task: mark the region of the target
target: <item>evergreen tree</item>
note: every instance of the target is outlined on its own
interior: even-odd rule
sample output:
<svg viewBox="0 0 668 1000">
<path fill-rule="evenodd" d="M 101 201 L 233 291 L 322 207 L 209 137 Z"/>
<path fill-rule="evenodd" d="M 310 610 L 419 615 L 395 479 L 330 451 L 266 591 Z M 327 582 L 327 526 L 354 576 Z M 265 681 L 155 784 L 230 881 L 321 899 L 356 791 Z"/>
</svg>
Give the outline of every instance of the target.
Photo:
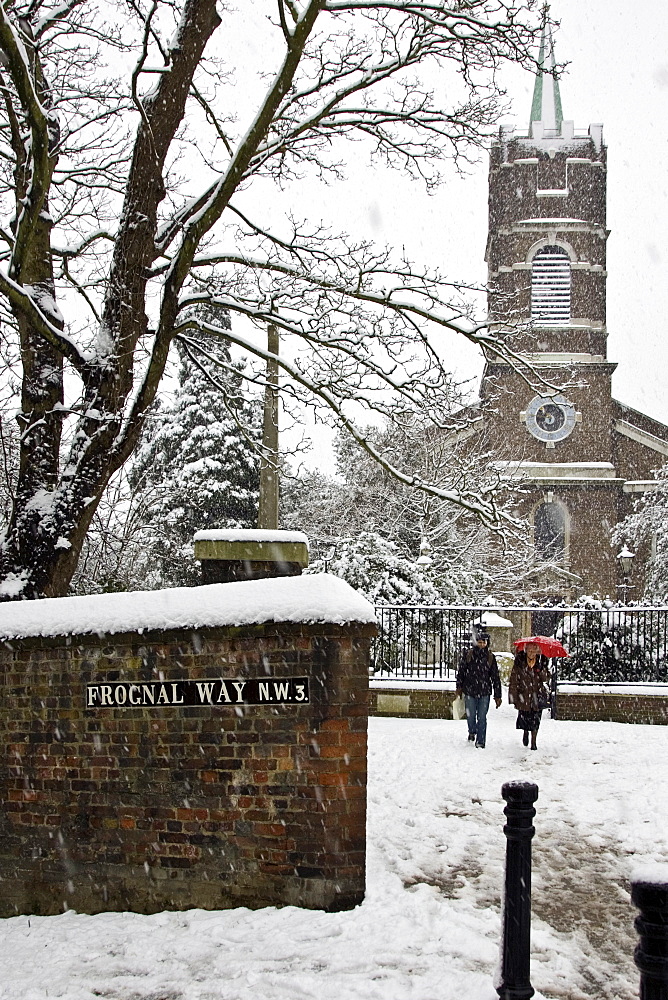
<svg viewBox="0 0 668 1000">
<path fill-rule="evenodd" d="M 172 402 L 153 410 L 129 475 L 134 504 L 145 511 L 142 529 L 144 544 L 140 561 L 144 587 L 194 585 L 200 582 L 200 574 L 193 557 L 193 534 L 200 529 L 215 528 L 254 527 L 257 519 L 259 476 L 260 407 L 257 401 L 243 397 L 241 369 L 231 362 L 228 343 L 202 334 L 197 340 L 180 341 L 177 346 L 180 360 L 178 383 Z"/>
</svg>

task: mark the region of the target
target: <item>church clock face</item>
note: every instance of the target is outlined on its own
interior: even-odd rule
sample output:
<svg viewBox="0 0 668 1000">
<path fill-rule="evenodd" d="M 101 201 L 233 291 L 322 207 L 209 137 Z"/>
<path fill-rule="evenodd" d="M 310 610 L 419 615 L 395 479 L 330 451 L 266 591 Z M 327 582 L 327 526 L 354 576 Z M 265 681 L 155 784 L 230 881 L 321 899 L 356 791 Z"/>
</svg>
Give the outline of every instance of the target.
<svg viewBox="0 0 668 1000">
<path fill-rule="evenodd" d="M 561 394 L 550 398 L 536 396 L 527 407 L 525 417 L 527 428 L 534 437 L 541 441 L 549 443 L 563 440 L 570 435 L 576 424 L 576 410 Z"/>
</svg>

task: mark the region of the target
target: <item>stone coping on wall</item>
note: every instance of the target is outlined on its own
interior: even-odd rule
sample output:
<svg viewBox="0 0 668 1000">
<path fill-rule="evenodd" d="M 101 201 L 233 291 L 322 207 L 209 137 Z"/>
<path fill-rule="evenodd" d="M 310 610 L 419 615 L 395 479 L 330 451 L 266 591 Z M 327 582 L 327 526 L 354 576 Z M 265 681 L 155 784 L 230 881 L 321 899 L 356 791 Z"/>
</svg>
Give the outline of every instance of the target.
<svg viewBox="0 0 668 1000">
<path fill-rule="evenodd" d="M 214 641 L 227 639 L 246 644 L 260 638 L 274 638 L 282 636 L 311 638 L 328 637 L 336 639 L 346 636 L 369 640 L 377 634 L 376 626 L 371 623 L 282 622 L 268 622 L 234 626 L 208 626 L 185 629 L 179 627 L 108 633 L 101 631 L 95 634 L 85 633 L 61 635 L 6 637 L 0 639 L 0 649 L 15 653 L 43 650 L 47 652 L 54 649 L 76 650 L 79 655 L 86 655 L 89 650 L 98 649 L 102 651 L 100 660 L 111 659 L 111 655 L 103 651 L 131 645 L 134 649 L 142 649 L 185 641 L 196 651 L 204 639 Z"/>
<path fill-rule="evenodd" d="M 0 639 L 8 640 L 33 636 L 102 635 L 159 630 L 255 625 L 273 622 L 325 623 L 336 624 L 352 623 L 373 624 L 376 620 L 373 606 L 343 580 L 327 573 L 292 577 L 241 581 L 196 587 L 54 598 L 0 604 Z"/>
</svg>

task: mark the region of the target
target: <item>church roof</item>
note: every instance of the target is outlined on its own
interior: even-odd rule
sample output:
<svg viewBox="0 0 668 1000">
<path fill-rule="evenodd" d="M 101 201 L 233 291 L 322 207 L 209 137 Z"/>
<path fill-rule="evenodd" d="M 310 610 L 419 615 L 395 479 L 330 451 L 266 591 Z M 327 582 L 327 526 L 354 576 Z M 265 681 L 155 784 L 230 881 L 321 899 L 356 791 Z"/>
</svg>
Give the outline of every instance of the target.
<svg viewBox="0 0 668 1000">
<path fill-rule="evenodd" d="M 545 23 L 542 33 L 538 61 L 540 68 L 536 75 L 529 126 L 531 135 L 531 122 L 542 122 L 544 129 L 549 130 L 561 131 L 563 116 L 559 86 L 555 70 L 556 65 L 551 27 Z"/>
</svg>

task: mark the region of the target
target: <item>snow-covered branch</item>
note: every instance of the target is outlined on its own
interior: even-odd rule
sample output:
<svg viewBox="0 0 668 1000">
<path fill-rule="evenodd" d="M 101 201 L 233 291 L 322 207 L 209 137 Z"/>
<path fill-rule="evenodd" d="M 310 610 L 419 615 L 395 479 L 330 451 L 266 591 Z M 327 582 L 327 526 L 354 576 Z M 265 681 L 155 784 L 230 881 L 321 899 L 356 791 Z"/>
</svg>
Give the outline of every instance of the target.
<svg viewBox="0 0 668 1000">
<path fill-rule="evenodd" d="M 0 594 L 4 575 L 26 581 L 21 597 L 66 593 L 89 525 L 109 480 L 134 453 L 156 398 L 175 336 L 189 336 L 195 307 L 209 304 L 259 325 L 274 323 L 285 335 L 285 390 L 301 401 L 308 395 L 331 411 L 374 456 L 374 448 L 350 417 L 351 404 L 401 421 L 401 410 L 420 410 L 437 425 L 454 393 L 448 363 L 449 338 L 462 337 L 543 385 L 502 331 L 488 329 L 471 302 L 469 286 L 359 238 L 338 237 L 313 221 L 298 225 L 265 209 L 267 177 L 289 194 L 293 178 L 345 173 L 349 140 L 361 140 L 354 148 L 435 185 L 444 159 L 457 160 L 482 144 L 504 101 L 494 75 L 504 59 L 529 66 L 541 16 L 522 0 L 405 0 L 264 0 L 235 10 L 208 0 L 108 0 L 108 9 L 87 0 L 3 5 L 0 14 L 0 238 L 9 269 L 0 274 L 10 358 L 22 364 L 20 412 L 21 454 L 13 507 L 0 555 Z M 499 525 L 492 485 L 468 491 L 464 483 L 434 494 Z M 242 332 L 217 330 L 260 361 L 267 358 Z M 262 53 L 255 67 L 246 59 L 238 84 L 229 70 L 239 52 Z M 408 485 L 430 486 L 378 454 L 378 460 Z"/>
<path fill-rule="evenodd" d="M 513 520 L 504 512 L 498 510 L 495 501 L 496 490 L 492 488 L 475 491 L 451 489 L 444 489 L 429 483 L 418 476 L 405 473 L 375 447 L 370 437 L 361 431 L 345 411 L 344 401 L 329 387 L 315 384 L 306 378 L 296 365 L 284 357 L 271 354 L 256 344 L 229 331 L 226 335 L 228 340 L 250 354 L 265 361 L 277 361 L 280 369 L 294 381 L 318 397 L 335 415 L 340 424 L 374 460 L 394 478 L 405 485 L 454 504 L 476 514 L 490 528 L 499 531 L 505 520 Z M 217 328 L 196 317 L 183 322 L 177 329 L 176 335 L 184 338 L 188 330 L 201 331 L 216 334 Z"/>
</svg>

